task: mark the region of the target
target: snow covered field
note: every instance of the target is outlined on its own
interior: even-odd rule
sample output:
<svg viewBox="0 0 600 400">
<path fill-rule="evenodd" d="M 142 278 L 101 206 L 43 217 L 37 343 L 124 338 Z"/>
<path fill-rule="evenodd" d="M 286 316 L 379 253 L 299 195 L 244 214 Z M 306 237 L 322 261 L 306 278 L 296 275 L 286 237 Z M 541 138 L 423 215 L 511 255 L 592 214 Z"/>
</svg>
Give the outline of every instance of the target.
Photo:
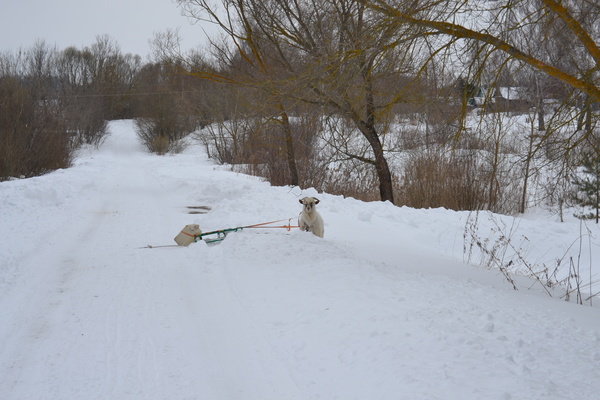
<svg viewBox="0 0 600 400">
<path fill-rule="evenodd" d="M 191 146 L 182 154 L 163 157 L 148 154 L 138 142 L 131 121 L 111 122 L 111 135 L 99 150 L 82 150 L 73 167 L 35 178 L 0 183 L 0 400 L 167 399 L 250 400 L 521 399 L 597 399 L 600 393 L 600 308 L 578 305 L 547 296 L 537 282 L 515 277 L 519 290 L 515 291 L 499 271 L 464 264 L 463 236 L 470 213 L 402 208 L 383 203 L 367 203 L 296 188 L 272 187 L 258 179 L 229 172 L 208 162 L 199 147 Z M 536 213 L 521 219 L 480 214 L 479 231 L 483 239 L 499 220 L 516 239 L 527 237 L 525 253 L 537 263 L 551 263 L 559 257 L 578 257 L 586 274 L 598 278 L 600 232 L 594 224 L 581 242 L 579 221 L 572 218 L 564 224 Z M 141 248 L 147 245 L 173 244 L 173 238 L 185 224 L 197 223 L 206 231 L 296 217 L 300 209 L 298 198 L 316 194 L 322 202 L 317 206 L 326 223 L 324 240 L 295 229 L 248 229 L 231 234 L 217 246 L 198 242 L 187 247 Z M 207 214 L 188 214 L 187 205 L 212 207 Z"/>
</svg>

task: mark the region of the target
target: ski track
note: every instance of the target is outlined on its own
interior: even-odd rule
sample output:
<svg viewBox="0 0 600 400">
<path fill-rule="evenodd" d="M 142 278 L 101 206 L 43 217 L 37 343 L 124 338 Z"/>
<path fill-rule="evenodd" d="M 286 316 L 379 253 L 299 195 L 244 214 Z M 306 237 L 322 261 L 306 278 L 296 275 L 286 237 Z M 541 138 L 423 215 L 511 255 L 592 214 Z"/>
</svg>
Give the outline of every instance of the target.
<svg viewBox="0 0 600 400">
<path fill-rule="evenodd" d="M 96 157 L 109 169 L 103 175 L 87 177 L 95 184 L 86 204 L 79 204 L 73 212 L 75 220 L 52 228 L 33 255 L 26 262 L 33 268 L 42 268 L 36 292 L 22 296 L 26 308 L 21 323 L 11 329 L 3 345 L 4 359 L 13 360 L 9 365 L 2 365 L 2 393 L 8 394 L 10 399 L 37 399 L 36 393 L 46 393 L 47 398 L 160 398 L 165 386 L 177 388 L 175 392 L 185 394 L 180 398 L 233 399 L 255 398 L 266 399 L 295 398 L 286 384 L 282 393 L 280 378 L 290 380 L 276 365 L 270 348 L 244 313 L 233 294 L 222 290 L 229 288 L 222 273 L 199 268 L 196 257 L 187 249 L 175 249 L 187 254 L 186 262 L 173 263 L 172 253 L 138 249 L 150 240 L 164 240 L 164 235 L 151 235 L 158 229 L 173 232 L 182 227 L 169 222 L 172 211 L 183 204 L 165 183 L 168 179 L 159 175 L 161 158 L 156 158 L 153 170 L 141 168 L 138 163 L 148 155 L 135 153 L 136 144 L 125 146 L 121 143 L 112 152 Z M 256 376 L 264 376 L 264 382 L 256 382 Z M 153 160 L 145 159 L 143 166 L 147 167 Z"/>
<path fill-rule="evenodd" d="M 7 245 L 18 248 L 18 241 L 27 241 L 29 251 L 0 253 L 14 271 L 0 298 L 7 306 L 0 329 L 0 398 L 10 400 L 69 399 L 254 399 L 267 400 L 324 399 L 593 399 L 600 390 L 600 329 L 597 310 L 510 290 L 497 274 L 474 269 L 430 252 L 408 231 L 397 236 L 398 247 L 380 243 L 374 219 L 381 218 L 414 227 L 424 223 L 405 210 L 382 204 L 365 211 L 351 200 L 322 195 L 321 213 L 340 224 L 327 224 L 324 241 L 302 232 L 247 230 L 231 234 L 220 245 L 195 244 L 186 248 L 139 249 L 147 244 L 168 244 L 185 223 L 198 222 L 206 230 L 256 223 L 255 214 L 267 221 L 286 217 L 298 193 L 288 188 L 277 189 L 248 177 L 238 177 L 190 157 L 176 159 L 190 168 L 178 169 L 179 177 L 162 165 L 171 159 L 146 154 L 123 120 L 111 124 L 114 133 L 101 148 L 80 159 L 75 167 L 88 173 L 71 176 L 69 169 L 46 177 L 57 181 L 54 189 L 40 192 L 24 187 L 22 199 L 4 199 L 16 211 L 41 201 L 43 209 L 32 209 L 19 238 L 7 238 Z M 184 206 L 212 206 L 211 213 L 189 217 Z M 432 232 L 433 241 L 456 240 L 457 232 Z M 267 209 L 256 200 L 263 196 L 277 196 Z M 60 187 L 61 179 L 76 179 L 69 188 Z M 219 182 L 225 175 L 230 182 L 226 187 Z M 351 214 L 339 216 L 345 204 Z M 62 208 L 72 210 L 66 221 Z"/>
</svg>

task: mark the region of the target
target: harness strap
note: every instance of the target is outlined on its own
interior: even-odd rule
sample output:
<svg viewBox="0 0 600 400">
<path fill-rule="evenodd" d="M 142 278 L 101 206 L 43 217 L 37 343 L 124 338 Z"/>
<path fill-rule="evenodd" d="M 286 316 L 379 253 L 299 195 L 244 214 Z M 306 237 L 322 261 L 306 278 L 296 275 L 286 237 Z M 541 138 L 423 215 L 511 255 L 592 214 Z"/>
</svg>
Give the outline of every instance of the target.
<svg viewBox="0 0 600 400">
<path fill-rule="evenodd" d="M 284 228 L 288 230 L 286 231 L 290 231 L 292 227 L 293 228 L 297 228 L 299 226 L 292 226 L 291 223 L 291 218 L 287 219 L 279 220 L 274 221 L 256 224 L 255 225 L 245 226 L 242 228 Z M 288 225 L 274 226 L 263 226 L 273 224 L 278 222 L 282 222 L 284 221 L 288 221 Z"/>
<path fill-rule="evenodd" d="M 285 219 L 273 221 L 251 225 L 234 228 L 219 230 L 208 232 L 203 232 L 200 234 L 189 234 L 184 232 L 185 234 L 194 238 L 194 242 L 197 242 L 198 240 L 202 240 L 204 236 L 217 235 L 216 241 L 224 239 L 228 233 L 251 228 L 285 228 L 288 232 L 292 228 L 296 228 L 299 226 L 291 226 L 291 218 L 288 219 Z M 269 225 L 276 223 L 286 221 L 289 223 L 287 225 L 271 226 Z"/>
</svg>

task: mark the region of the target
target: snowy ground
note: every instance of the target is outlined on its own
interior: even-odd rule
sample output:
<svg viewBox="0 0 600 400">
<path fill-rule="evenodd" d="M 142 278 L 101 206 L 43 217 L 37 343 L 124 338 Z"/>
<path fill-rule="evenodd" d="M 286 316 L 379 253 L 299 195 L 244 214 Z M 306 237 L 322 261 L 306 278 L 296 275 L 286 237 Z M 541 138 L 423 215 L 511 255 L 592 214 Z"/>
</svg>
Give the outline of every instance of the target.
<svg viewBox="0 0 600 400">
<path fill-rule="evenodd" d="M 469 214 L 440 210 L 417 210 L 320 194 L 319 209 L 326 222 L 324 240 L 300 231 L 249 229 L 231 234 L 220 245 L 193 244 L 188 247 L 141 249 L 145 245 L 169 244 L 184 225 L 198 222 L 205 232 L 298 216 L 298 199 L 315 191 L 270 186 L 256 178 L 235 174 L 212 165 L 195 146 L 181 155 L 163 157 L 147 154 L 138 142 L 129 121 L 112 122 L 112 134 L 101 149 L 83 151 L 72 168 L 35 178 L 0 183 L 0 398 L 4 400 L 163 399 L 265 400 L 504 399 L 597 399 L 600 392 L 600 308 L 578 305 L 545 295 L 540 286 L 527 279 L 517 279 L 520 290 L 514 291 L 498 271 L 463 264 L 463 235 Z M 584 266 L 599 258 L 597 226 L 573 247 L 581 229 L 575 220 L 562 224 L 539 215 L 517 220 L 494 216 L 509 229 L 518 228 L 515 238 L 528 237 L 526 253 L 539 263 L 551 262 L 582 243 L 590 248 L 575 251 Z M 212 206 L 208 214 L 189 215 L 186 206 Z M 489 217 L 480 217 L 482 234 L 492 228 Z"/>
</svg>

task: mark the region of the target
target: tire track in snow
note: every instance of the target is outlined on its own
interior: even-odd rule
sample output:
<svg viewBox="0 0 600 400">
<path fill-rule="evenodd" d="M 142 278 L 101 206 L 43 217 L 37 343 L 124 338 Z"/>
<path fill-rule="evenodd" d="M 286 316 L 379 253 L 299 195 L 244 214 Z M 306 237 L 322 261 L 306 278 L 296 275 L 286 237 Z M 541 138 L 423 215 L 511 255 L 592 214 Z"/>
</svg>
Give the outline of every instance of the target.
<svg viewBox="0 0 600 400">
<path fill-rule="evenodd" d="M 125 393 L 129 395 L 144 396 L 162 385 L 161 357 L 155 336 L 155 326 L 160 322 L 153 313 L 155 290 L 154 285 L 160 281 L 151 267 L 147 267 L 142 253 L 131 243 L 160 226 L 167 226 L 167 215 L 163 210 L 169 208 L 168 191 L 154 175 L 155 171 L 143 168 L 148 162 L 141 163 L 134 157 L 125 157 L 116 167 L 120 171 L 109 175 L 119 176 L 119 187 L 107 185 L 107 192 L 112 194 L 109 210 L 117 210 L 112 219 L 111 223 L 98 229 L 97 237 L 113 239 L 105 249 L 100 249 L 101 257 L 110 261 L 105 273 L 106 285 L 111 287 L 109 306 L 103 317 L 106 343 L 105 368 L 106 381 L 104 387 L 110 390 L 110 395 L 117 398 Z"/>
<path fill-rule="evenodd" d="M 14 297 L 19 304 L 25 305 L 22 318 L 10 318 L 18 323 L 8 330 L 7 353 L 1 360 L 9 360 L 3 382 L 12 382 L 5 388 L 10 398 L 28 398 L 28 393 L 47 393 L 54 398 L 98 398 L 130 396 L 146 397 L 160 381 L 161 372 L 151 325 L 156 322 L 151 315 L 153 278 L 140 262 L 140 256 L 131 244 L 137 232 L 152 233 L 151 228 L 166 226 L 164 208 L 168 193 L 153 176 L 153 171 L 136 164 L 136 156 L 124 154 L 120 157 L 106 154 L 97 156 L 95 162 L 104 164 L 105 170 L 98 168 L 88 176 L 92 184 L 86 201 L 76 204 L 72 211 L 73 219 L 53 228 L 60 233 L 39 246 L 34 254 L 25 261 L 31 269 L 38 268 L 37 283 L 23 288 L 38 290 Z"/>
<path fill-rule="evenodd" d="M 216 259 L 211 257 L 209 263 L 202 268 L 194 264 L 191 256 L 189 266 L 181 269 L 179 286 L 186 301 L 186 312 L 189 317 L 186 322 L 184 335 L 197 356 L 203 359 L 203 364 L 212 366 L 208 371 L 203 371 L 209 378 L 212 393 L 219 399 L 261 399 L 265 400 L 294 399 L 304 399 L 285 366 L 278 359 L 262 332 L 262 326 L 251 318 L 237 296 L 230 277 L 227 263 L 220 263 L 218 255 Z M 213 254 L 220 249 L 210 249 Z"/>
<path fill-rule="evenodd" d="M 89 308 L 80 312 L 91 314 L 86 323 L 94 333 L 96 351 L 89 363 L 103 366 L 103 376 L 97 376 L 97 395 L 106 397 L 153 398 L 153 393 L 160 393 L 163 387 L 177 387 L 177 392 L 193 398 L 261 399 L 302 398 L 294 395 L 295 387 L 284 368 L 278 369 L 272 350 L 260 335 L 259 330 L 246 315 L 231 289 L 220 265 L 213 270 L 199 268 L 200 247 L 175 249 L 160 252 L 139 250 L 137 240 L 147 241 L 156 229 L 166 229 L 172 237 L 177 230 L 169 228 L 177 200 L 171 199 L 169 183 L 155 174 L 162 159 L 156 157 L 156 169 L 148 168 L 152 160 L 137 161 L 135 156 L 109 157 L 109 172 L 98 183 L 100 195 L 90 218 L 82 225 L 87 236 L 70 251 L 75 272 L 65 276 L 67 290 L 80 290 L 72 296 L 77 299 L 85 295 L 81 291 L 94 287 L 106 288 Z M 90 266 L 85 276 L 78 276 L 86 263 Z M 92 369 L 85 368 L 84 377 L 94 377 Z M 70 360 L 70 364 L 82 367 L 82 361 Z M 117 182 L 111 182 L 111 176 L 120 176 Z M 99 241 L 104 238 L 111 238 L 107 244 Z M 163 268 L 155 268 L 161 258 Z M 122 230 L 129 223 L 130 231 Z M 91 385 L 87 381 L 81 388 Z"/>
</svg>

